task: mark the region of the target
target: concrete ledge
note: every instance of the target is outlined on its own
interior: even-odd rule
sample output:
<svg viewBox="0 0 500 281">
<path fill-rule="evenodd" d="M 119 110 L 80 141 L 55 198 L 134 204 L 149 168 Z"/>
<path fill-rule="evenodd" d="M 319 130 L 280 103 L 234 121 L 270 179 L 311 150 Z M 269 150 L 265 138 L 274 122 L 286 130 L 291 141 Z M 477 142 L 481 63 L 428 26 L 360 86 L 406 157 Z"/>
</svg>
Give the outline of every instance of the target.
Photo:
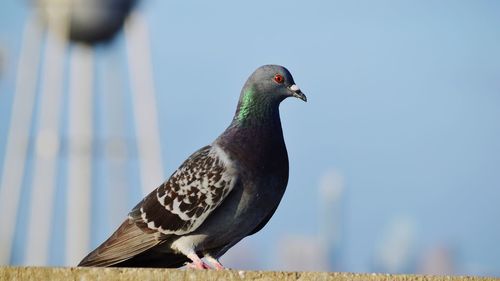
<svg viewBox="0 0 500 281">
<path fill-rule="evenodd" d="M 406 275 L 370 274 L 336 273 L 316 272 L 280 272 L 223 270 L 221 271 L 209 270 L 204 271 L 196 270 L 158 269 L 130 268 L 61 268 L 39 267 L 0 267 L 0 280 L 49 280 L 53 281 L 64 280 L 120 280 L 124 281 L 141 280 L 161 281 L 168 280 L 184 281 L 205 280 L 209 281 L 214 280 L 254 280 L 262 281 L 266 280 L 305 281 L 320 281 L 324 280 L 343 281 L 348 280 L 359 281 L 363 280 L 372 281 L 392 280 L 401 281 L 438 281 L 442 280 L 450 281 L 454 280 L 459 281 L 494 281 L 492 280 L 500 281 L 500 278 L 457 276 L 440 276 Z"/>
</svg>

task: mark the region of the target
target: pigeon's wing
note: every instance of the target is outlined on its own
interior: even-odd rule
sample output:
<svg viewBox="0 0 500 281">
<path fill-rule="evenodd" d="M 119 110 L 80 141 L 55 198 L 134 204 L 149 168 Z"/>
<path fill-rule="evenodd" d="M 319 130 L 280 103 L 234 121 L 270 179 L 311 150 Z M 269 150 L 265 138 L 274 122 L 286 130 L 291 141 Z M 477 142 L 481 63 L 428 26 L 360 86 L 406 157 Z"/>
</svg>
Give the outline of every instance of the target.
<svg viewBox="0 0 500 281">
<path fill-rule="evenodd" d="M 109 238 L 96 249 L 90 253 L 80 262 L 78 266 L 93 266 L 102 267 L 111 266 L 126 260 L 151 248 L 160 243 L 160 240 L 152 233 L 146 233 L 136 225 L 132 219 L 126 219 L 120 226 Z"/>
<path fill-rule="evenodd" d="M 109 239 L 83 259 L 79 266 L 111 266 L 123 262 L 144 252 L 163 242 L 166 234 L 182 235 L 193 231 L 200 226 L 207 217 L 224 199 L 234 186 L 237 180 L 236 170 L 232 162 L 221 148 L 216 145 L 203 147 L 187 159 L 167 181 L 148 195 L 129 213 L 129 217 Z"/>
<path fill-rule="evenodd" d="M 181 235 L 189 233 L 197 229 L 215 208 L 217 208 L 232 189 L 237 181 L 236 167 L 225 152 L 216 144 L 201 149 L 188 158 L 166 182 L 143 199 L 132 211 L 129 215 L 138 221 L 137 225 L 147 231 L 156 231 L 165 235 Z"/>
</svg>

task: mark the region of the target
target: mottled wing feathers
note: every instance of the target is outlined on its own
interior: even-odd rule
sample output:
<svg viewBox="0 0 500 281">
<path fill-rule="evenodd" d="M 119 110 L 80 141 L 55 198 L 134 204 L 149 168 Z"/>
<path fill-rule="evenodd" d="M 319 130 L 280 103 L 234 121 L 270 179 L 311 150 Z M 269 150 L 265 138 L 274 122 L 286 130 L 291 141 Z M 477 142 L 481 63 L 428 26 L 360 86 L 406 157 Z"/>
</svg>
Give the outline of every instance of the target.
<svg viewBox="0 0 500 281">
<path fill-rule="evenodd" d="M 163 242 L 161 236 L 170 234 L 179 235 L 185 234 L 195 230 L 222 201 L 231 190 L 236 182 L 236 171 L 232 162 L 221 148 L 216 145 L 204 147 L 188 158 L 171 177 L 171 178 L 147 196 L 130 212 L 129 217 L 108 240 L 87 256 L 80 262 L 79 266 L 112 266 L 128 260 Z"/>
<path fill-rule="evenodd" d="M 221 202 L 232 189 L 236 182 L 236 170 L 232 162 L 224 151 L 219 146 L 215 145 L 204 147 L 189 157 L 165 183 L 151 193 L 140 203 L 135 207 L 129 215 L 138 221 L 137 224 L 146 231 L 155 231 L 165 234 L 182 235 L 194 231 Z"/>
<path fill-rule="evenodd" d="M 113 265 L 129 259 L 159 244 L 161 242 L 156 238 L 157 235 L 146 233 L 137 226 L 131 219 L 126 219 L 121 225 L 107 240 L 96 249 L 85 257 L 78 266 L 97 266 L 101 267 Z"/>
</svg>

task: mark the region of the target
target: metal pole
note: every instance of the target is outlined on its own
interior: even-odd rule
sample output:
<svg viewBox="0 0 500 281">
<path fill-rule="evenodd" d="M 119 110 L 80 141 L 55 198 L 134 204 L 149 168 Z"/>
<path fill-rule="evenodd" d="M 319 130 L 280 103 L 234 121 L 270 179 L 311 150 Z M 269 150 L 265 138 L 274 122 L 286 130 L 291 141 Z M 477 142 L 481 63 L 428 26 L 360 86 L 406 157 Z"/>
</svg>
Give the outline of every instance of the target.
<svg viewBox="0 0 500 281">
<path fill-rule="evenodd" d="M 43 33 L 37 18 L 30 14 L 24 30 L 22 44 L 19 59 L 16 84 L 10 124 L 10 128 L 8 133 L 4 163 L 0 185 L 0 265 L 9 264 L 11 256 L 17 217 L 18 208 L 24 172 L 27 151 L 29 140 L 29 134 L 35 98 L 38 75 L 38 70 L 40 55 L 40 49 Z"/>
<path fill-rule="evenodd" d="M 150 48 L 150 41 L 148 28 L 145 19 L 137 12 L 132 12 L 125 25 L 125 30 L 127 54 L 129 64 L 130 78 L 133 102 L 133 110 L 134 116 L 136 137 L 138 145 L 141 189 L 144 195 L 148 193 L 159 185 L 164 180 L 162 159 L 161 158 L 161 150 L 156 98 L 155 93 Z"/>
<path fill-rule="evenodd" d="M 93 103 L 92 99 L 93 89 L 93 48 L 83 45 L 75 44 L 70 55 L 70 68 L 68 134 L 70 137 L 69 143 L 68 168 L 67 220 L 66 243 L 66 264 L 74 266 L 79 262 L 90 249 L 90 240 L 91 192 L 91 184 L 92 146 L 93 128 L 92 123 Z"/>
<path fill-rule="evenodd" d="M 122 73 L 116 71 L 116 68 L 121 66 L 123 57 L 115 52 L 109 52 L 104 60 L 102 67 L 101 80 L 103 80 L 101 94 L 105 117 L 103 121 L 106 133 L 105 150 L 104 154 L 107 172 L 105 175 L 105 183 L 109 196 L 119 196 L 118 200 L 108 200 L 107 209 L 106 220 L 111 228 L 104 231 L 111 231 L 123 221 L 130 207 L 127 203 L 130 196 L 131 185 L 127 171 L 127 158 L 130 157 L 130 146 L 127 140 L 126 128 L 127 124 L 127 115 L 125 102 L 126 96 L 126 86 L 121 79 Z"/>
<path fill-rule="evenodd" d="M 33 185 L 28 223 L 27 238 L 25 250 L 25 264 L 32 265 L 47 265 L 49 257 L 49 248 L 51 233 L 57 171 L 57 167 L 60 143 L 60 126 L 64 76 L 64 56 L 66 52 L 67 42 L 65 34 L 66 22 L 62 17 L 49 18 L 42 74 L 41 94 L 39 99 L 38 130 L 36 138 Z"/>
</svg>

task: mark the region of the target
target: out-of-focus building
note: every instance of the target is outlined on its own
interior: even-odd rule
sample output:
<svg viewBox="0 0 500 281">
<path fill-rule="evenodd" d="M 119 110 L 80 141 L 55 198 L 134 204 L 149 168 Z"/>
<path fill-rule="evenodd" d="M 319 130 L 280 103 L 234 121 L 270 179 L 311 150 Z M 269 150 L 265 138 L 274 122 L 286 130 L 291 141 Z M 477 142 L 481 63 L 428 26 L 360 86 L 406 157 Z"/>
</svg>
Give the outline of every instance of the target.
<svg viewBox="0 0 500 281">
<path fill-rule="evenodd" d="M 332 169 L 325 172 L 319 181 L 318 196 L 318 206 L 319 206 L 317 218 L 319 227 L 317 233 L 309 235 L 294 235 L 282 237 L 278 246 L 278 258 L 280 269 L 298 271 L 296 270 L 313 271 L 332 271 L 341 269 L 341 263 L 343 255 L 343 241 L 344 237 L 343 216 L 343 211 L 345 202 L 344 193 L 344 181 L 342 175 L 336 170 Z"/>
<path fill-rule="evenodd" d="M 387 227 L 376 246 L 374 255 L 373 266 L 373 271 L 376 272 L 401 273 L 408 272 L 412 272 L 414 267 L 415 253 L 415 235 L 416 227 L 414 221 L 408 217 L 399 217 L 392 220 Z"/>
<path fill-rule="evenodd" d="M 250 239 L 244 239 L 229 250 L 221 259 L 222 264 L 228 268 L 232 268 L 244 270 L 262 270 L 265 260 L 265 258 L 257 251 L 256 246 Z"/>
<path fill-rule="evenodd" d="M 439 244 L 424 251 L 419 259 L 417 266 L 417 272 L 422 274 L 437 275 L 451 275 L 456 273 L 456 254 L 454 250 L 450 247 L 444 244 Z"/>
<path fill-rule="evenodd" d="M 329 271 L 329 262 L 326 248 L 322 244 L 315 236 L 304 236 L 294 235 L 281 238 L 277 248 L 278 250 L 278 256 L 279 268 L 280 270 L 295 271 Z"/>
<path fill-rule="evenodd" d="M 345 195 L 344 179 L 340 172 L 334 169 L 332 169 L 325 172 L 321 179 L 318 192 L 319 198 L 319 240 L 323 248 L 326 249 L 326 258 L 328 262 L 328 266 L 329 270 L 338 270 L 342 267 L 341 263 L 344 250 L 343 245 L 345 233 L 344 221 Z"/>
</svg>

